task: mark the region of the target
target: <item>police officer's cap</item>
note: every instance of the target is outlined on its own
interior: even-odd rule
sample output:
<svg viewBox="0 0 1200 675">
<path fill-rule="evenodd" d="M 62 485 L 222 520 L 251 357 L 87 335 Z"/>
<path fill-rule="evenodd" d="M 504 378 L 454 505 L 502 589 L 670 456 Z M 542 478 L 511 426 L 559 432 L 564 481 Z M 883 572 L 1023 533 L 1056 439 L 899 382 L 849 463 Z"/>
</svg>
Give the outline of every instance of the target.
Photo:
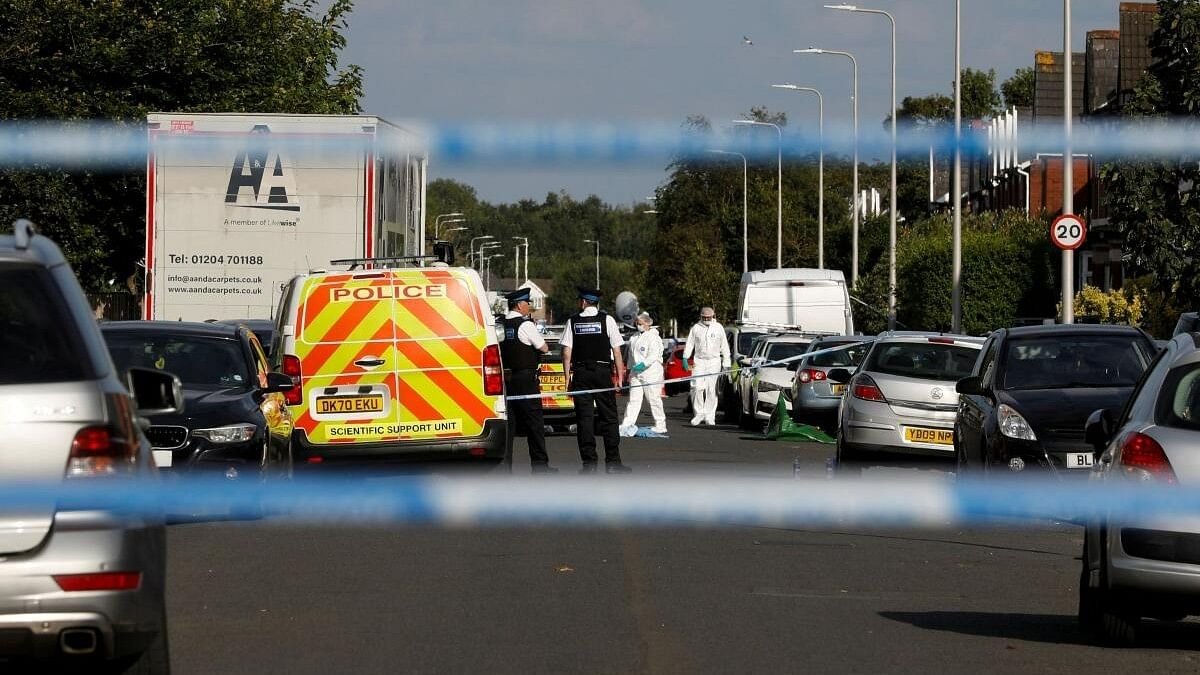
<svg viewBox="0 0 1200 675">
<path fill-rule="evenodd" d="M 524 301 L 530 301 L 531 297 L 531 289 L 527 288 L 523 288 L 510 292 L 505 295 L 507 302 L 511 305 Z"/>
<path fill-rule="evenodd" d="M 601 292 L 597 289 L 589 288 L 581 286 L 577 286 L 578 298 L 591 302 L 598 302 L 601 296 Z"/>
</svg>

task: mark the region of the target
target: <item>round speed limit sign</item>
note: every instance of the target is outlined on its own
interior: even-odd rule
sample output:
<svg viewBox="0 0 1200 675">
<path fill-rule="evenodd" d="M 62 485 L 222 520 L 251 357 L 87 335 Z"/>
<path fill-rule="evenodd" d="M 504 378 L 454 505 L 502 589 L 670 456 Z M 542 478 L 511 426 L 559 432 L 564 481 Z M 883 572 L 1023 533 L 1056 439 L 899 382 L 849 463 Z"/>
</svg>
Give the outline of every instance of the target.
<svg viewBox="0 0 1200 675">
<path fill-rule="evenodd" d="M 1054 245 L 1063 250 L 1073 250 L 1079 248 L 1085 241 L 1087 229 L 1086 224 L 1080 216 L 1072 214 L 1066 214 L 1055 219 L 1051 226 L 1051 239 Z"/>
</svg>

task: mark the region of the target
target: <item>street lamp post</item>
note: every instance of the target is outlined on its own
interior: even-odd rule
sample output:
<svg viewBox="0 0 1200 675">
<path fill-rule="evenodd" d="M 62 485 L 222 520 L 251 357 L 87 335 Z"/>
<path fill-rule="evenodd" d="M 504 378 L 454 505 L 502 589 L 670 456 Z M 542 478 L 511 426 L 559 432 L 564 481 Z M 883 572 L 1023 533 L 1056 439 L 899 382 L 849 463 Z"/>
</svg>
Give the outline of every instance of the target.
<svg viewBox="0 0 1200 675">
<path fill-rule="evenodd" d="M 955 0 L 955 73 L 954 104 L 955 108 L 954 131 L 954 163 L 952 181 L 952 190 L 954 202 L 953 213 L 952 244 L 952 333 L 962 333 L 961 290 L 961 270 L 962 264 L 961 237 L 961 0 Z"/>
<path fill-rule="evenodd" d="M 461 217 L 465 215 L 460 212 L 452 212 L 450 213 L 438 214 L 435 218 L 435 233 L 443 218 L 448 218 Z M 435 236 L 436 239 L 436 233 Z"/>
<path fill-rule="evenodd" d="M 855 56 L 850 52 L 810 47 L 806 49 L 792 50 L 798 54 L 829 54 L 848 57 L 852 65 L 852 85 L 853 147 L 852 188 L 853 193 L 852 204 L 852 239 L 851 243 L 852 253 L 851 287 L 856 286 L 859 274 L 859 230 L 860 220 L 858 203 L 859 195 L 858 126 L 858 65 Z"/>
<path fill-rule="evenodd" d="M 521 245 L 525 248 L 524 257 L 524 274 L 523 274 L 525 282 L 529 282 L 528 271 L 529 243 L 528 237 L 518 236 L 513 236 L 513 240 L 520 240 L 524 243 Z M 520 270 L 516 272 L 519 274 Z"/>
<path fill-rule="evenodd" d="M 748 272 L 748 212 L 747 208 L 748 198 L 747 183 L 748 171 L 748 164 L 746 156 L 742 153 L 712 149 L 711 153 L 737 156 L 741 158 L 743 165 L 743 273 Z"/>
<path fill-rule="evenodd" d="M 1071 21 L 1070 0 L 1064 0 L 1063 8 L 1064 14 L 1064 83 L 1063 87 L 1064 115 L 1063 123 L 1065 144 L 1063 155 L 1063 215 L 1073 214 L 1073 153 L 1072 149 L 1073 77 L 1073 55 L 1071 49 Z M 1074 250 L 1064 249 L 1061 254 L 1062 314 L 1061 321 L 1065 324 L 1074 323 L 1073 297 L 1074 273 Z"/>
<path fill-rule="evenodd" d="M 584 239 L 584 243 L 591 243 L 595 244 L 595 249 L 596 285 L 596 289 L 600 290 L 600 243 L 598 240 Z"/>
<path fill-rule="evenodd" d="M 777 268 L 782 269 L 782 172 L 781 168 L 782 134 L 781 128 L 777 124 L 752 120 L 734 120 L 733 124 L 737 125 L 758 126 L 768 126 L 774 128 L 778 134 L 777 155 L 777 180 L 778 184 L 777 199 Z"/>
<path fill-rule="evenodd" d="M 896 27 L 894 18 L 889 12 L 882 10 L 860 8 L 854 5 L 825 5 L 826 8 L 844 11 L 883 15 L 889 20 L 891 27 L 891 157 L 890 184 L 889 251 L 889 273 L 888 330 L 894 330 L 896 323 L 896 250 L 897 228 L 897 135 L 896 78 Z"/>
<path fill-rule="evenodd" d="M 491 262 L 492 258 L 504 257 L 504 254 L 500 253 L 496 253 L 488 256 L 484 259 L 486 266 L 486 273 L 485 290 L 491 291 L 490 290 Z"/>
<path fill-rule="evenodd" d="M 484 268 L 483 263 L 485 251 L 490 251 L 501 248 L 501 244 L 497 242 L 488 242 L 480 245 L 475 257 L 475 261 L 477 264 L 478 271 L 482 272 Z"/>
<path fill-rule="evenodd" d="M 799 86 L 792 84 L 773 84 L 773 88 L 786 89 L 801 92 L 810 92 L 817 96 L 819 106 L 819 176 L 818 199 L 818 269 L 824 269 L 824 246 L 823 241 L 824 219 L 823 205 L 824 199 L 824 175 L 823 152 L 823 95 L 817 88 Z"/>
<path fill-rule="evenodd" d="M 495 239 L 494 235 L 480 235 L 482 236 L 477 236 L 470 239 L 468 250 L 468 261 L 472 266 L 474 265 L 473 261 L 476 254 L 475 243 L 476 241 L 485 240 L 491 240 Z"/>
<path fill-rule="evenodd" d="M 440 225 L 445 224 L 452 224 L 466 222 L 467 218 L 451 218 L 439 222 L 435 220 L 435 240 L 440 239 Z"/>
</svg>

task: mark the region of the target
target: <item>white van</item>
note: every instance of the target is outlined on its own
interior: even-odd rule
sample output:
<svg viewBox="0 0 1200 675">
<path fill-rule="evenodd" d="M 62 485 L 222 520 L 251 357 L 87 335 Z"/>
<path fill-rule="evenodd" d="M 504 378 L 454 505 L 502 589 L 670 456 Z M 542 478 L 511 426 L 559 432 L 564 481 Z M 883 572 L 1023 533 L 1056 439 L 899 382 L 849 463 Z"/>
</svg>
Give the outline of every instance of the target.
<svg viewBox="0 0 1200 675">
<path fill-rule="evenodd" d="M 853 318 L 848 290 L 844 275 L 840 270 L 793 268 L 764 270 L 743 273 L 740 286 L 737 322 L 746 326 L 757 325 L 782 328 L 815 334 L 854 335 Z"/>
</svg>

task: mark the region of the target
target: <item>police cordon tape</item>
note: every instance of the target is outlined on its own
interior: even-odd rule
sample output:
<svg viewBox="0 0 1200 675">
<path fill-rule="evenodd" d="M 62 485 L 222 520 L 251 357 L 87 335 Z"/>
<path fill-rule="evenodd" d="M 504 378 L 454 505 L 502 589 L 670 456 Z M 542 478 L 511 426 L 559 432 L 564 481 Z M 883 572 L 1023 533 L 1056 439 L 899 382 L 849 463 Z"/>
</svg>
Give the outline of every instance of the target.
<svg viewBox="0 0 1200 675">
<path fill-rule="evenodd" d="M 506 400 L 542 399 L 548 396 L 570 396 L 589 395 L 608 392 L 624 391 L 633 388 L 654 387 L 672 383 L 688 382 L 699 379 L 719 376 L 735 372 L 733 368 L 729 368 L 713 372 L 668 379 L 627 386 L 568 391 L 560 391 L 534 394 L 506 396 Z M 775 366 L 788 364 L 802 359 L 847 349 L 864 344 L 866 342 L 855 342 L 848 344 L 814 351 L 794 356 L 747 366 L 740 366 L 740 369 L 752 371 Z"/>
<path fill-rule="evenodd" d="M 373 139 L 365 133 L 361 139 L 280 133 L 270 137 L 272 151 L 344 153 L 354 142 L 371 143 L 374 150 L 433 156 L 445 164 L 499 163 L 503 166 L 544 166 L 549 163 L 596 164 L 660 162 L 663 158 L 713 162 L 712 149 L 736 150 L 755 159 L 776 159 L 778 151 L 792 157 L 810 155 L 822 149 L 829 157 L 848 156 L 857 148 L 861 157 L 885 156 L 892 148 L 891 136 L 882 129 L 863 128 L 855 135 L 848 126 L 829 125 L 823 135 L 809 130 L 789 131 L 782 136 L 736 133 L 733 126 L 710 133 L 692 133 L 676 124 L 657 122 L 614 124 L 577 122 L 509 124 L 485 123 L 442 124 L 394 119 L 415 135 Z M 0 166 L 15 168 L 45 165 L 135 170 L 144 168 L 147 156 L 155 152 L 193 152 L 206 156 L 215 151 L 235 152 L 244 148 L 250 133 L 216 136 L 183 131 L 155 133 L 153 142 L 145 124 L 46 120 L 0 122 Z M 1189 153 L 1200 156 L 1200 135 L 1190 120 L 1128 119 L 1076 127 L 1072 136 L 1073 152 L 1110 158 L 1133 157 L 1179 158 Z M 956 147 L 953 130 L 902 131 L 895 144 L 900 158 L 925 158 L 930 150 L 943 155 Z M 1065 144 L 1060 126 L 1044 125 L 1021 131 L 1019 150 L 1023 156 L 1061 152 Z M 986 157 L 1000 149 L 989 144 L 987 133 L 966 133 L 960 145 L 967 157 Z"/>
<path fill-rule="evenodd" d="M 109 512 L 122 517 L 265 515 L 273 520 L 319 524 L 474 526 L 656 526 L 669 525 L 806 527 L 813 526 L 900 527 L 942 527 L 975 524 L 1012 524 L 1060 521 L 1079 523 L 1100 518 L 1184 532 L 1200 531 L 1200 489 L 1119 479 L 1106 484 L 1078 480 L 1058 481 L 1003 474 L 989 482 L 940 478 L 880 480 L 868 477 L 849 480 L 660 475 L 519 477 L 507 476 L 448 476 L 358 477 L 330 473 L 264 483 L 178 477 L 173 480 L 100 479 L 68 480 L 52 484 L 0 482 L 0 520 L 18 514 L 27 527 L 48 526 L 53 511 L 83 510 Z"/>
</svg>

